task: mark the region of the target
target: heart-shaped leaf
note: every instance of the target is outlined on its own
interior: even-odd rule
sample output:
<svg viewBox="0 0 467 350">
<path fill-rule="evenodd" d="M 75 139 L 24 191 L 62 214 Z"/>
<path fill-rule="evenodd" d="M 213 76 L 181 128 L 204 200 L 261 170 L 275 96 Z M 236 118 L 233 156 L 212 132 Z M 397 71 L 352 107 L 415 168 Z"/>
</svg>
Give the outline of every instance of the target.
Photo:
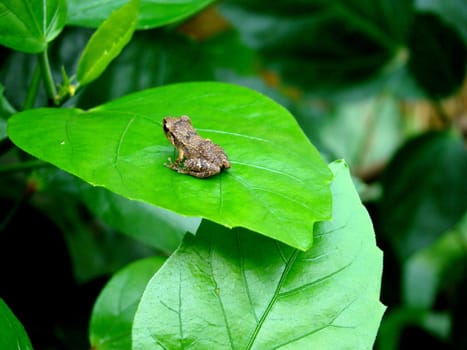
<svg viewBox="0 0 467 350">
<path fill-rule="evenodd" d="M 200 216 L 229 227 L 241 226 L 261 233 L 303 250 L 311 247 L 314 222 L 330 219 L 331 210 L 330 185 L 332 174 L 318 152 L 308 140 L 291 114 L 272 100 L 250 89 L 230 84 L 207 82 L 171 85 L 135 93 L 85 112 L 78 109 L 39 109 L 26 111 L 9 118 L 8 133 L 13 142 L 24 150 L 65 170 L 95 185 L 103 186 L 128 198 L 142 200 L 188 216 Z M 212 178 L 200 179 L 176 173 L 164 166 L 168 158 L 174 156 L 174 147 L 166 140 L 162 127 L 163 117 L 189 115 L 201 135 L 211 139 L 224 148 L 232 164 L 231 168 Z"/>
<path fill-rule="evenodd" d="M 66 17 L 67 9 L 65 0 L 0 0 L 0 44 L 1 44 L 16 50 L 31 53 L 36 53 L 44 51 L 48 42 L 52 41 L 61 31 L 66 23 Z"/>
<path fill-rule="evenodd" d="M 140 0 L 141 5 L 137 27 L 147 29 L 162 26 L 185 18 L 195 13 L 203 8 L 213 2 L 213 0 L 179 0 L 175 1 L 159 0 Z M 96 27 L 109 16 L 111 12 L 125 4 L 127 0 L 104 1 L 98 0 L 68 0 L 69 8 L 68 15 L 70 24 L 89 27 Z"/>
<path fill-rule="evenodd" d="M 134 350 L 163 349 L 346 349 L 371 349 L 384 309 L 379 299 L 382 270 L 382 252 L 377 248 L 371 221 L 356 192 L 346 164 L 340 161 L 330 164 L 336 175 L 332 188 L 334 201 L 332 221 L 318 224 L 315 230 L 315 244 L 309 251 L 304 252 L 242 229 L 229 230 L 205 221 L 196 236 L 187 235 L 183 244 L 166 262 L 149 283 L 136 312 L 132 335 Z"/>
</svg>

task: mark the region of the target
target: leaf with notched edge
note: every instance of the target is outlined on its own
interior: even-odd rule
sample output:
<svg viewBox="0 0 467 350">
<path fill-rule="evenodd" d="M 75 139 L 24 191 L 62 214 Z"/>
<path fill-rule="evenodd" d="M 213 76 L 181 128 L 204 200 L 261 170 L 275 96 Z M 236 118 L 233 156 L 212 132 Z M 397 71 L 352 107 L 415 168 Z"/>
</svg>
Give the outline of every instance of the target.
<svg viewBox="0 0 467 350">
<path fill-rule="evenodd" d="M 382 252 L 377 248 L 372 223 L 356 192 L 346 164 L 339 161 L 330 165 L 336 176 L 332 187 L 334 203 L 332 221 L 319 223 L 315 230 L 315 245 L 305 253 L 273 240 L 242 229 L 230 230 L 208 222 L 203 222 L 196 236 L 187 235 L 181 246 L 166 262 L 148 284 L 136 312 L 132 335 L 134 350 L 169 349 L 371 349 L 385 308 L 379 301 L 382 270 Z"/>
</svg>

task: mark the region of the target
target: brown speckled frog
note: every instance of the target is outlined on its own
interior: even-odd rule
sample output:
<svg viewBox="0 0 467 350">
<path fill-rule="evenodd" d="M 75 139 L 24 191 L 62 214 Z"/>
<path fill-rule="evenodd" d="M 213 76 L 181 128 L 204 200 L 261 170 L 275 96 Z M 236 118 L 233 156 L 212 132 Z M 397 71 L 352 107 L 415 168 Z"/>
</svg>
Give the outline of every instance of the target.
<svg viewBox="0 0 467 350">
<path fill-rule="evenodd" d="M 230 168 L 230 163 L 223 149 L 218 145 L 214 144 L 211 140 L 202 138 L 193 127 L 189 116 L 182 116 L 180 117 L 167 117 L 163 119 L 163 129 L 168 140 L 175 146 L 178 151 L 178 156 L 174 163 L 169 157 L 169 162 L 166 166 L 182 174 L 188 174 L 200 178 L 206 178 L 217 174 L 225 168 Z"/>
</svg>

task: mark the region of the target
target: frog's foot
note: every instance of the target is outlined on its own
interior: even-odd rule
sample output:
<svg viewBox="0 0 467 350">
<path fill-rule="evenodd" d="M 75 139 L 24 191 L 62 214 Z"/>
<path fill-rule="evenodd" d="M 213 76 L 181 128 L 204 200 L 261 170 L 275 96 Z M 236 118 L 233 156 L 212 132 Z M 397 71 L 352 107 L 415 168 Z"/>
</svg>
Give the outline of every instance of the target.
<svg viewBox="0 0 467 350">
<path fill-rule="evenodd" d="M 164 167 L 165 166 L 179 173 L 187 173 L 186 169 L 182 166 L 180 161 L 178 159 L 174 162 L 173 163 L 170 157 L 168 158 L 168 162 L 164 163 Z"/>
<path fill-rule="evenodd" d="M 169 157 L 168 156 L 167 161 L 168 162 L 164 163 L 164 167 L 165 166 L 169 168 L 173 168 L 172 167 L 174 163 L 172 161 L 171 157 Z"/>
</svg>

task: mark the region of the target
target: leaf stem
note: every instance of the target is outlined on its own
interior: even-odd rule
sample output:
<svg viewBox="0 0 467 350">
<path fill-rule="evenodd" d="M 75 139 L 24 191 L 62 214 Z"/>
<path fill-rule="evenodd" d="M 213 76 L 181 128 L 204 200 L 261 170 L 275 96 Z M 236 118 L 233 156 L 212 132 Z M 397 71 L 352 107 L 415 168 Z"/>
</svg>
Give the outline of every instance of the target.
<svg viewBox="0 0 467 350">
<path fill-rule="evenodd" d="M 47 49 L 46 48 L 43 52 L 38 55 L 38 58 L 39 62 L 46 91 L 50 101 L 54 102 L 55 101 L 56 91 L 55 83 L 52 74 L 49 62 L 47 51 Z"/>
<path fill-rule="evenodd" d="M 38 93 L 40 80 L 41 76 L 41 68 L 39 64 L 36 64 L 27 93 L 23 106 L 23 110 L 26 110 L 32 108 L 36 99 Z"/>
</svg>

